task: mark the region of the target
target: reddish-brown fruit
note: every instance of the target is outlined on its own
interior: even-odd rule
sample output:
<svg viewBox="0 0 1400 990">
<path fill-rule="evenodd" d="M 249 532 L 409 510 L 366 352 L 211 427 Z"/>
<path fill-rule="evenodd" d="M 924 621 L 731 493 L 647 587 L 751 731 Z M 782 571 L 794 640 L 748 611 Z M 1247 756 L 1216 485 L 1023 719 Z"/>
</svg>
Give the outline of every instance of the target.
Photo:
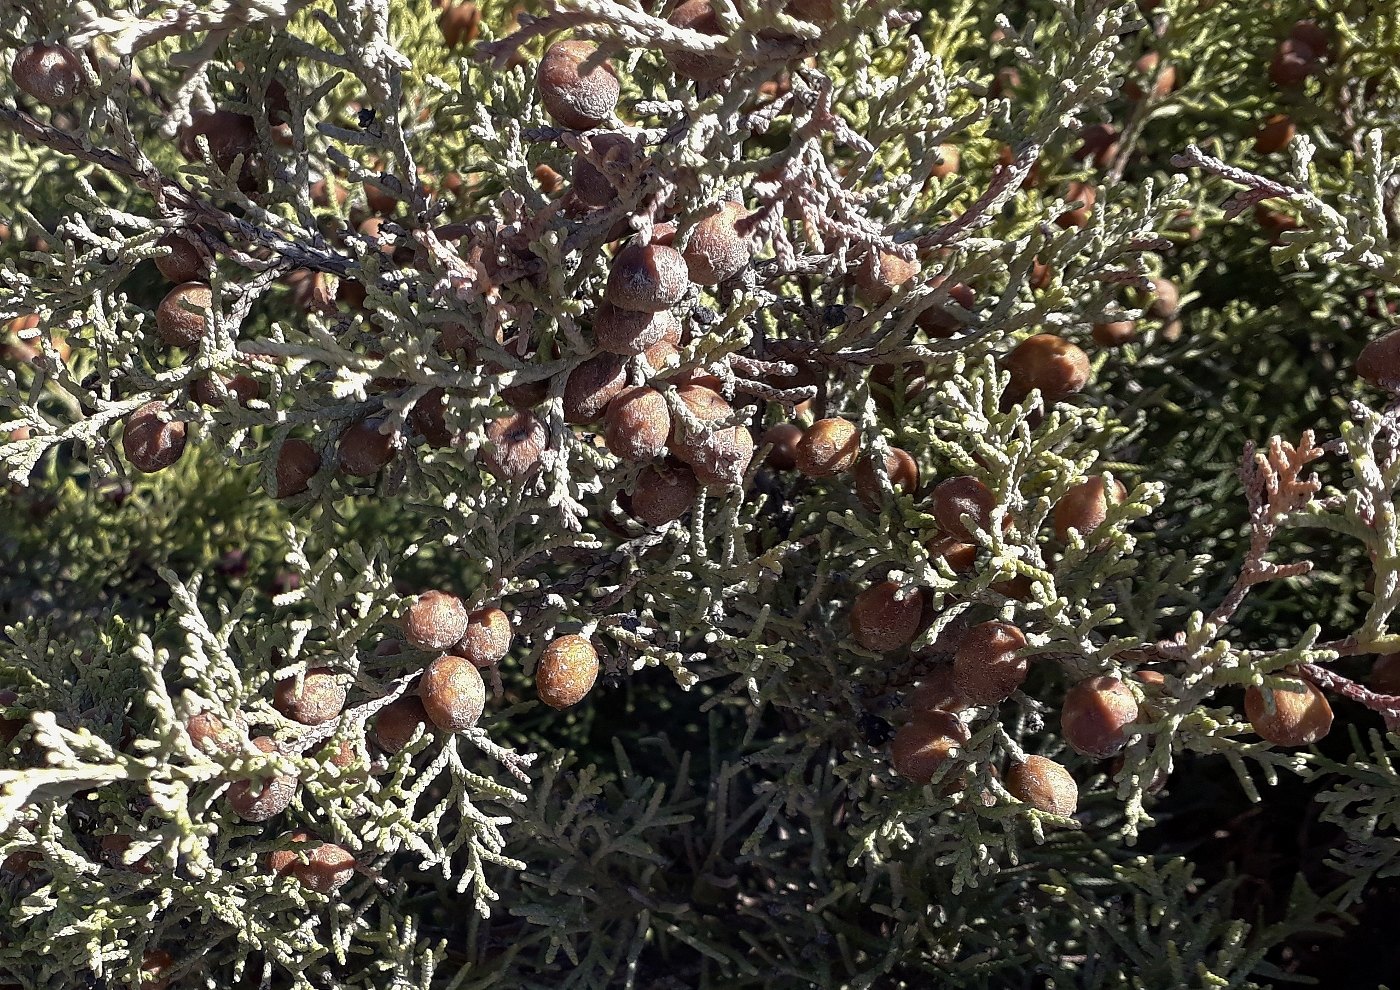
<svg viewBox="0 0 1400 990">
<path fill-rule="evenodd" d="M 156 326 L 158 334 L 167 345 L 191 348 L 201 341 L 208 329 L 206 312 L 212 307 L 212 293 L 209 286 L 199 282 L 187 282 L 172 288 L 159 305 L 156 312 Z"/>
<path fill-rule="evenodd" d="M 228 788 L 227 799 L 231 810 L 239 817 L 247 821 L 260 822 L 266 821 L 285 810 L 290 804 L 296 789 L 296 777 L 278 774 L 262 779 L 261 783 L 251 780 L 237 780 Z M 267 755 L 278 751 L 275 743 L 270 737 L 260 736 L 252 740 L 253 746 Z"/>
<path fill-rule="evenodd" d="M 1006 789 L 1016 798 L 1044 813 L 1067 817 L 1073 815 L 1077 809 L 1078 795 L 1077 785 L 1070 773 L 1058 763 L 1037 755 L 1030 755 L 1022 762 L 1014 764 L 1006 774 Z"/>
<path fill-rule="evenodd" d="M 1105 347 L 1121 347 L 1131 342 L 1137 337 L 1136 324 L 1132 321 L 1124 320 L 1104 323 L 1095 323 L 1092 327 L 1092 336 L 1095 342 Z"/>
<path fill-rule="evenodd" d="M 893 415 L 898 408 L 906 407 L 925 391 L 930 379 L 930 369 L 921 363 L 914 362 L 903 364 L 886 364 L 874 366 L 869 378 L 872 393 L 878 406 L 888 414 Z"/>
<path fill-rule="evenodd" d="M 1127 727 L 1138 720 L 1138 703 L 1130 688 L 1121 681 L 1109 676 L 1094 676 L 1078 683 L 1067 692 L 1061 710 L 1062 735 L 1067 745 L 1080 754 L 1091 758 L 1104 759 L 1115 755 L 1125 747 L 1128 741 Z"/>
<path fill-rule="evenodd" d="M 973 536 L 969 528 L 963 521 L 963 516 L 969 517 L 977 530 L 987 530 L 991 524 L 991 514 L 997 503 L 995 496 L 984 483 L 972 476 L 958 476 L 939 483 L 933 490 L 930 501 L 930 509 L 942 531 L 949 536 L 961 542 L 972 542 Z"/>
<path fill-rule="evenodd" d="M 989 621 L 969 628 L 955 652 L 953 668 L 956 689 L 970 704 L 979 706 L 996 704 L 1008 699 L 1025 680 L 1028 672 L 1028 659 L 1017 655 L 1017 651 L 1027 646 L 1025 636 L 1017 626 L 1000 621 Z"/>
<path fill-rule="evenodd" d="M 284 441 L 278 452 L 275 470 L 274 487 L 271 493 L 274 498 L 280 499 L 303 493 L 309 489 L 310 481 L 321 467 L 321 456 L 309 442 L 298 438 L 290 438 Z"/>
<path fill-rule="evenodd" d="M 622 134 L 603 133 L 589 136 L 593 160 L 580 153 L 576 153 L 572 161 L 571 176 L 573 191 L 576 197 L 587 206 L 600 207 L 609 205 L 616 199 L 617 190 L 606 169 L 615 165 L 619 168 L 632 162 L 636 155 L 636 147 L 631 140 Z"/>
<path fill-rule="evenodd" d="M 562 40 L 549 46 L 539 64 L 536 75 L 536 87 L 546 112 L 561 126 L 578 130 L 587 130 L 598 126 L 610 119 L 616 107 L 620 92 L 619 80 L 609 60 L 597 58 L 597 46 L 591 42 L 576 40 Z"/>
<path fill-rule="evenodd" d="M 30 96 L 51 107 L 61 107 L 70 105 L 84 84 L 79 57 L 65 45 L 39 42 L 22 47 L 13 59 L 11 70 L 14 83 Z"/>
<path fill-rule="evenodd" d="M 326 754 L 326 761 L 340 769 L 347 769 L 362 761 L 357 748 L 349 739 L 342 738 L 333 741 L 323 748 L 322 752 Z"/>
<path fill-rule="evenodd" d="M 134 840 L 132 836 L 118 833 L 101 836 L 99 844 L 104 858 L 110 866 L 120 869 L 126 869 L 139 873 L 149 875 L 154 873 L 154 868 L 144 856 L 129 862 L 128 851 Z"/>
<path fill-rule="evenodd" d="M 131 466 L 144 473 L 155 473 L 176 463 L 183 454 L 186 442 L 186 423 L 175 418 L 165 403 L 157 400 L 141 406 L 126 417 L 122 439 L 123 452 Z"/>
<path fill-rule="evenodd" d="M 853 468 L 861 452 L 860 434 L 857 426 L 844 418 L 834 417 L 820 420 L 807 429 L 797 447 L 796 458 L 796 467 L 802 474 L 815 478 L 832 476 Z"/>
<path fill-rule="evenodd" d="M 1154 98 L 1160 99 L 1170 94 L 1176 86 L 1176 69 L 1168 64 L 1159 70 L 1160 56 L 1155 52 L 1148 52 L 1137 59 L 1134 65 L 1134 77 L 1124 84 L 1123 91 L 1128 99 L 1136 101 L 1142 99 L 1146 91 L 1144 87 L 1146 83 L 1155 79 L 1151 92 Z"/>
<path fill-rule="evenodd" d="M 1287 678 L 1276 682 L 1276 688 L 1271 692 L 1275 711 L 1269 712 L 1264 690 L 1253 686 L 1247 689 L 1245 696 L 1245 713 L 1257 735 L 1269 742 L 1281 746 L 1300 746 L 1313 743 L 1326 736 L 1332 726 L 1333 712 L 1324 694 L 1310 682 L 1294 678 Z"/>
<path fill-rule="evenodd" d="M 1101 478 L 1095 477 L 1073 486 L 1057 503 L 1052 513 L 1052 524 L 1057 537 L 1063 544 L 1068 542 L 1070 529 L 1076 530 L 1086 538 L 1105 522 L 1110 505 L 1121 503 L 1127 494 L 1123 485 L 1115 480 L 1111 491 Z"/>
<path fill-rule="evenodd" d="M 279 681 L 275 687 L 273 703 L 279 712 L 288 718 L 306 725 L 320 725 L 334 720 L 344 708 L 347 692 L 345 681 L 328 667 L 315 667 L 305 672 L 299 685 L 295 676 Z"/>
<path fill-rule="evenodd" d="M 1289 37 L 1306 45 L 1320 58 L 1329 58 L 1331 54 L 1331 32 L 1312 19 L 1296 21 L 1289 31 Z"/>
<path fill-rule="evenodd" d="M 1180 300 L 1180 292 L 1177 286 L 1169 279 L 1158 277 L 1152 280 L 1152 287 L 1153 297 L 1147 308 L 1148 315 L 1161 320 L 1172 320 L 1179 314 Z"/>
<path fill-rule="evenodd" d="M 397 754 L 409 744 L 420 728 L 430 724 L 430 719 L 419 696 L 415 694 L 406 694 L 385 706 L 376 717 L 374 725 L 375 742 L 389 755 Z"/>
<path fill-rule="evenodd" d="M 408 421 L 415 434 L 423 437 L 428 446 L 439 449 L 449 447 L 452 443 L 454 436 L 447 424 L 446 416 L 447 406 L 447 394 L 445 389 L 439 386 L 431 389 L 416 401 L 409 414 Z"/>
<path fill-rule="evenodd" d="M 919 487 L 919 472 L 917 463 L 907 451 L 897 447 L 887 447 L 882 455 L 883 465 L 892 487 L 911 494 Z M 872 456 L 866 456 L 857 463 L 853 472 L 853 487 L 860 501 L 871 511 L 879 511 L 882 501 L 884 490 Z"/>
<path fill-rule="evenodd" d="M 230 727 L 214 713 L 205 711 L 197 713 L 189 717 L 185 723 L 186 730 L 195 748 L 207 754 L 236 751 L 240 747 L 243 735 Z"/>
<path fill-rule="evenodd" d="M 438 18 L 438 28 L 447 47 L 452 48 L 475 40 L 479 31 L 481 16 L 477 6 L 470 2 L 450 3 L 443 8 Z"/>
<path fill-rule="evenodd" d="M 779 423 L 765 431 L 760 440 L 760 446 L 772 445 L 767 457 L 767 463 L 777 470 L 794 470 L 797 464 L 797 449 L 804 435 L 804 431 L 797 424 L 787 423 Z"/>
<path fill-rule="evenodd" d="M 726 201 L 714 212 L 700 220 L 691 231 L 683 253 L 691 281 L 704 285 L 716 285 L 734 277 L 748 264 L 752 254 L 752 247 L 744 222 L 750 214 L 741 204 Z"/>
<path fill-rule="evenodd" d="M 952 571 L 956 574 L 964 573 L 971 569 L 975 562 L 977 549 L 975 545 L 959 541 L 949 536 L 939 536 L 927 542 L 926 546 L 931 559 L 941 559 L 946 561 Z"/>
<path fill-rule="evenodd" d="M 944 179 L 958 171 L 961 163 L 960 152 L 957 146 L 950 144 L 941 144 L 938 150 L 940 161 L 931 171 L 932 176 L 939 179 Z"/>
<path fill-rule="evenodd" d="M 588 359 L 573 369 L 567 377 L 563 397 L 563 414 L 566 423 L 580 425 L 592 423 L 599 419 L 608 405 L 626 386 L 626 359 L 620 355 L 611 353 L 600 353 Z"/>
<path fill-rule="evenodd" d="M 1056 223 L 1065 229 L 1072 226 L 1085 227 L 1089 222 L 1097 197 L 1097 190 L 1092 184 L 1075 181 L 1068 184 L 1064 198 L 1066 202 L 1077 202 L 1081 205 L 1066 210 L 1056 217 Z"/>
<path fill-rule="evenodd" d="M 188 236 L 175 232 L 170 232 L 157 241 L 157 246 L 169 249 L 169 253 L 155 258 L 156 267 L 167 280 L 179 284 L 204 281 L 208 272 L 208 263 L 199 250 Z"/>
<path fill-rule="evenodd" d="M 893 294 L 894 290 L 908 282 L 918 274 L 920 267 L 917 261 L 908 260 L 894 253 L 881 250 L 867 254 L 855 271 L 854 280 L 857 293 L 864 300 L 875 305 L 884 304 Z"/>
<path fill-rule="evenodd" d="M 850 625 L 853 638 L 863 647 L 874 652 L 891 652 L 910 644 L 918 633 L 925 597 L 922 589 L 910 589 L 901 600 L 898 594 L 901 586 L 897 582 L 883 581 L 870 587 L 855 597 L 850 614 Z"/>
<path fill-rule="evenodd" d="M 431 651 L 442 651 L 459 641 L 465 632 L 469 618 L 466 608 L 457 596 L 438 590 L 430 590 L 419 595 L 407 610 L 402 621 L 405 638 L 416 649 Z"/>
<path fill-rule="evenodd" d="M 628 244 L 613 259 L 605 289 L 605 298 L 619 308 L 652 313 L 668 309 L 679 301 L 690 284 L 687 265 L 683 256 L 671 246 Z"/>
<path fill-rule="evenodd" d="M 962 319 L 940 305 L 936 304 L 920 312 L 916 318 L 916 325 L 934 339 L 950 339 L 958 334 L 963 325 Z M 976 302 L 976 291 L 963 283 L 955 283 L 948 288 L 949 299 L 964 309 L 971 310 Z M 937 281 L 940 285 L 944 280 L 942 276 L 938 276 Z"/>
<path fill-rule="evenodd" d="M 455 654 L 465 658 L 480 669 L 496 665 L 507 655 L 512 639 L 512 629 L 509 618 L 501 608 L 487 607 L 470 613 L 465 631 L 452 650 Z"/>
<path fill-rule="evenodd" d="M 633 516 L 648 526 L 658 527 L 682 517 L 693 505 L 699 489 L 699 483 L 693 470 L 683 465 L 649 465 L 640 472 L 630 494 L 630 511 Z"/>
<path fill-rule="evenodd" d="M 1360 378 L 1373 385 L 1392 390 L 1400 389 L 1400 331 L 1394 331 L 1370 342 L 1363 348 L 1355 364 L 1355 372 Z"/>
<path fill-rule="evenodd" d="M 230 398 L 245 408 L 249 402 L 261 396 L 261 384 L 250 376 L 240 373 L 228 378 L 218 376 L 227 394 L 226 398 L 221 398 L 214 384 L 213 376 L 205 375 L 195 380 L 191 387 L 191 394 L 195 401 L 206 406 L 221 406 Z"/>
<path fill-rule="evenodd" d="M 1271 82 L 1277 87 L 1290 88 L 1300 85 L 1322 68 L 1317 52 L 1309 45 L 1292 37 L 1279 42 L 1270 65 L 1269 74 Z"/>
<path fill-rule="evenodd" d="M 932 712 L 955 713 L 966 709 L 969 704 L 958 694 L 954 681 L 954 675 L 951 665 L 945 664 L 936 668 L 920 680 L 913 690 L 905 698 L 904 707 L 910 718 L 918 719 Z"/>
<path fill-rule="evenodd" d="M 671 429 L 671 416 L 664 396 L 656 390 L 645 386 L 634 386 L 623 390 L 608 404 L 605 414 L 604 436 L 607 447 L 613 454 L 626 460 L 643 461 L 658 457 L 665 452 Z"/>
<path fill-rule="evenodd" d="M 1006 358 L 1006 367 L 1010 375 L 1007 394 L 1016 402 L 1038 389 L 1047 405 L 1056 403 L 1082 390 L 1089 381 L 1091 370 L 1089 358 L 1080 347 L 1053 334 L 1044 333 L 1031 336 L 1016 346 Z"/>
<path fill-rule="evenodd" d="M 330 895 L 345 885 L 353 877 L 357 863 L 354 856 L 346 849 L 336 843 L 322 842 L 311 847 L 305 854 L 305 862 L 299 859 L 291 865 L 291 872 L 304 888 L 323 895 Z"/>
<path fill-rule="evenodd" d="M 284 833 L 278 840 L 291 845 L 291 848 L 273 850 L 267 854 L 266 861 L 269 871 L 280 876 L 287 875 L 306 853 L 308 844 L 313 840 L 309 833 L 299 830 Z"/>
<path fill-rule="evenodd" d="M 171 971 L 175 964 L 174 958 L 168 951 L 157 949 L 144 951 L 137 986 L 140 990 L 168 990 L 172 977 Z"/>
<path fill-rule="evenodd" d="M 488 470 L 497 477 L 509 481 L 525 481 L 537 474 L 542 466 L 542 455 L 547 446 L 548 436 L 544 425 L 533 415 L 523 410 L 494 420 L 486 428 L 487 445 L 482 452 L 483 461 Z"/>
<path fill-rule="evenodd" d="M 485 686 L 477 667 L 468 659 L 451 654 L 444 654 L 429 664 L 420 677 L 419 694 L 425 711 L 436 726 L 446 731 L 462 731 L 474 727 L 480 719 L 485 703 Z"/>
<path fill-rule="evenodd" d="M 947 711 L 929 710 L 910 720 L 897 730 L 891 742 L 891 764 L 896 773 L 918 785 L 928 784 L 948 760 L 956 756 L 969 739 L 967 728 L 957 716 Z"/>
<path fill-rule="evenodd" d="M 252 118 L 246 115 L 226 110 L 218 110 L 207 114 L 196 114 L 191 122 L 181 127 L 178 136 L 178 147 L 187 160 L 194 161 L 202 160 L 197 139 L 201 137 L 207 141 L 212 159 L 222 171 L 229 173 L 239 155 L 243 156 L 243 164 L 237 179 L 241 188 L 246 191 L 251 187 L 257 141 L 256 127 Z"/>
<path fill-rule="evenodd" d="M 746 427 L 715 425 L 732 417 L 732 407 L 717 391 L 702 384 L 681 384 L 676 390 L 676 395 L 694 417 L 708 426 L 703 432 L 691 433 L 679 419 L 675 420 L 670 439 L 670 449 L 679 460 L 691 466 L 700 484 L 712 488 L 724 488 L 740 483 L 751 461 L 754 449 L 752 436 Z"/>
<path fill-rule="evenodd" d="M 357 422 L 346 428 L 339 440 L 337 454 L 339 467 L 344 473 L 355 476 L 371 476 L 387 465 L 397 453 L 400 443 L 397 432 L 383 433 L 380 428 L 384 421 L 381 417 L 371 417 Z"/>
<path fill-rule="evenodd" d="M 599 671 L 598 653 L 585 637 L 570 634 L 556 638 L 544 648 L 535 672 L 536 688 L 541 701 L 556 709 L 563 709 L 579 703 L 592 689 Z"/>
<path fill-rule="evenodd" d="M 690 464 L 700 484 L 712 490 L 733 487 L 741 484 L 751 462 L 754 451 L 754 441 L 748 427 L 737 425 L 717 428 L 707 433 L 686 452 Z"/>
<path fill-rule="evenodd" d="M 1369 687 L 1375 692 L 1390 695 L 1400 695 L 1400 653 L 1380 655 L 1373 664 L 1367 682 Z"/>
<path fill-rule="evenodd" d="M 632 355 L 641 353 L 657 342 L 674 338 L 679 341 L 680 323 L 670 310 L 653 313 L 622 309 L 604 301 L 594 315 L 593 326 L 596 343 L 601 349 L 619 355 Z"/>
<path fill-rule="evenodd" d="M 1274 154 L 1284 149 L 1291 141 L 1296 133 L 1296 127 L 1288 114 L 1272 114 L 1257 133 L 1254 144 L 1255 152 L 1262 155 Z"/>
<path fill-rule="evenodd" d="M 1082 143 L 1072 156 L 1077 162 L 1091 158 L 1097 168 L 1108 168 L 1117 157 L 1120 146 L 1120 131 L 1114 126 L 1107 124 L 1094 124 L 1084 129 L 1080 134 Z"/>
<path fill-rule="evenodd" d="M 712 52 L 697 52 L 675 51 L 666 53 L 667 60 L 678 75 L 694 81 L 706 81 L 716 79 L 730 71 L 735 62 L 720 49 Z M 686 0 L 671 13 L 668 19 L 674 25 L 704 34 L 721 35 L 723 30 L 709 0 Z"/>
</svg>

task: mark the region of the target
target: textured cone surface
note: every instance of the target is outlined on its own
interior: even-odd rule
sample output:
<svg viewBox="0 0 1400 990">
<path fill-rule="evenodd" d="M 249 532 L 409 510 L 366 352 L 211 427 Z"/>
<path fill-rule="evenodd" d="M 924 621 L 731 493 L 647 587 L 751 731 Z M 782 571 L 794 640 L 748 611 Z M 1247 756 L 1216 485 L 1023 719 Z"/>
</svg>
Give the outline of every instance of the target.
<svg viewBox="0 0 1400 990">
<path fill-rule="evenodd" d="M 156 323 L 159 336 L 168 345 L 189 348 L 200 342 L 206 333 L 207 325 L 205 312 L 212 306 L 212 292 L 209 286 L 196 282 L 188 282 L 172 288 L 159 305 L 156 315 Z"/>
<path fill-rule="evenodd" d="M 889 652 L 908 645 L 918 633 L 924 600 L 922 589 L 914 589 L 901 601 L 896 596 L 901 587 L 895 582 L 885 581 L 870 587 L 857 596 L 851 609 L 850 624 L 853 636 L 864 648 L 877 652 Z"/>
<path fill-rule="evenodd" d="M 889 447 L 882 454 L 883 466 L 893 488 L 909 493 L 918 489 L 919 473 L 917 463 L 907 451 L 897 447 Z M 853 485 L 860 502 L 873 511 L 879 511 L 884 489 L 872 457 L 866 456 L 858 462 L 853 472 Z"/>
<path fill-rule="evenodd" d="M 290 438 L 284 442 L 279 451 L 275 467 L 274 498 L 280 499 L 303 493 L 308 490 L 311 479 L 321 467 L 321 455 L 307 442 L 298 438 Z"/>
<path fill-rule="evenodd" d="M 468 616 L 465 606 L 456 596 L 440 591 L 433 590 L 421 594 L 409 608 L 403 621 L 404 637 L 417 649 L 436 651 L 444 650 L 456 643 L 466 631 Z"/>
<path fill-rule="evenodd" d="M 540 700 L 553 708 L 562 709 L 575 705 L 586 697 L 596 681 L 599 669 L 598 654 L 586 637 L 567 635 L 556 639 L 545 647 L 535 672 L 536 687 Z"/>
<path fill-rule="evenodd" d="M 992 705 L 1008 699 L 1024 681 L 1028 671 L 1028 661 L 1015 652 L 1026 645 L 1025 637 L 1017 627 L 1008 623 L 993 621 L 974 626 L 967 631 L 955 654 L 954 661 L 954 681 L 957 691 L 973 705 Z"/>
<path fill-rule="evenodd" d="M 1371 384 L 1384 387 L 1400 388 L 1400 331 L 1394 331 L 1370 342 L 1363 348 L 1356 362 L 1355 369 L 1357 375 Z"/>
<path fill-rule="evenodd" d="M 295 778 L 279 774 L 263 779 L 261 784 L 248 780 L 239 780 L 232 784 L 227 793 L 229 806 L 237 816 L 247 821 L 258 822 L 266 821 L 282 812 L 290 805 L 296 790 Z M 259 737 L 253 740 L 253 745 L 264 753 L 276 752 L 276 744 L 269 737 Z"/>
<path fill-rule="evenodd" d="M 123 451 L 129 463 L 142 473 L 154 473 L 172 465 L 180 459 L 185 449 L 186 437 L 186 423 L 174 419 L 165 404 L 159 401 L 152 401 L 132 412 L 126 419 L 122 439 Z"/>
<path fill-rule="evenodd" d="M 1104 760 L 1120 752 L 1128 742 L 1126 728 L 1137 720 L 1139 712 L 1138 702 L 1126 684 L 1112 677 L 1097 676 L 1078 683 L 1067 692 L 1061 711 L 1061 728 L 1064 741 L 1079 754 Z"/>
<path fill-rule="evenodd" d="M 319 725 L 334 720 L 343 709 L 347 693 L 345 684 L 333 671 L 325 666 L 306 671 L 299 688 L 295 676 L 278 682 L 274 692 L 274 705 L 284 716 L 306 725 Z"/>
<path fill-rule="evenodd" d="M 969 740 L 967 728 L 957 716 L 945 711 L 929 711 L 899 727 L 891 742 L 891 763 L 897 774 L 917 784 L 927 784 L 949 758 Z"/>
<path fill-rule="evenodd" d="M 164 236 L 157 242 L 158 246 L 169 248 L 170 254 L 155 258 L 155 264 L 163 276 L 170 281 L 177 284 L 202 281 L 207 271 L 206 262 L 198 250 L 188 237 L 178 233 L 171 233 Z"/>
<path fill-rule="evenodd" d="M 486 432 L 488 446 L 483 452 L 483 460 L 488 470 L 497 477 L 510 481 L 524 481 L 534 476 L 542 466 L 541 456 L 548 442 L 547 432 L 544 426 L 533 414 L 523 411 L 497 419 L 488 425 Z"/>
<path fill-rule="evenodd" d="M 669 309 L 680 300 L 689 284 L 688 270 L 684 258 L 673 248 L 653 243 L 645 246 L 633 244 L 624 248 L 613 260 L 605 290 L 606 300 L 620 308 L 653 313 Z"/>
<path fill-rule="evenodd" d="M 588 359 L 571 371 L 566 381 L 563 398 L 563 409 L 565 422 L 578 425 L 593 423 L 601 417 L 609 402 L 626 387 L 626 361 L 620 354 L 602 353 Z"/>
<path fill-rule="evenodd" d="M 699 221 L 692 231 L 683 253 L 691 280 L 701 285 L 715 285 L 733 278 L 748 264 L 752 251 L 749 239 L 735 227 L 749 214 L 740 204 L 724 203 L 717 212 Z"/>
<path fill-rule="evenodd" d="M 683 466 L 653 466 L 646 467 L 639 475 L 631 493 L 631 513 L 648 526 L 657 527 L 680 518 L 692 507 L 699 487 L 695 472 Z"/>
<path fill-rule="evenodd" d="M 479 720 L 485 706 L 485 686 L 479 671 L 470 660 L 451 654 L 446 654 L 433 661 L 424 671 L 420 680 L 419 691 L 425 711 L 436 726 L 447 731 L 461 731 L 474 727 Z"/>
<path fill-rule="evenodd" d="M 1058 539 L 1067 543 L 1070 529 L 1076 530 L 1083 536 L 1087 536 L 1105 522 L 1110 504 L 1119 504 L 1126 496 L 1126 491 L 1121 484 L 1115 481 L 1112 494 L 1102 478 L 1091 478 L 1071 488 L 1056 505 L 1052 514 L 1052 524 Z"/>
<path fill-rule="evenodd" d="M 653 313 L 621 309 L 605 301 L 599 307 L 594 317 L 593 326 L 596 342 L 601 349 L 620 355 L 637 355 L 664 339 L 679 338 L 680 326 L 674 314 L 669 310 Z"/>
<path fill-rule="evenodd" d="M 537 69 L 536 84 L 544 108 L 555 121 L 565 127 L 584 130 L 598 126 L 610 118 L 616 106 L 620 92 L 619 82 L 610 62 L 596 57 L 596 45 L 585 41 L 566 40 L 554 43 L 547 49 Z"/>
<path fill-rule="evenodd" d="M 964 516 L 969 517 L 977 529 L 986 530 L 990 524 L 992 511 L 996 505 L 995 495 L 979 480 L 970 476 L 960 476 L 941 482 L 933 491 L 931 502 L 932 513 L 944 533 L 961 542 L 970 542 L 974 539 L 972 533 L 963 521 Z"/>
<path fill-rule="evenodd" d="M 1024 762 L 1013 765 L 1006 775 L 1006 788 L 1013 796 L 1043 812 L 1066 817 L 1073 815 L 1077 808 L 1078 790 L 1076 782 L 1065 768 L 1052 760 L 1036 755 L 1030 755 Z"/>
<path fill-rule="evenodd" d="M 622 390 L 608 405 L 605 417 L 605 440 L 609 451 L 621 458 L 634 461 L 650 460 L 664 453 L 671 430 L 671 416 L 664 396 L 654 389 L 644 386 L 637 386 Z"/>
<path fill-rule="evenodd" d="M 306 861 L 296 860 L 289 869 L 303 887 L 320 894 L 329 895 L 345 885 L 353 876 L 357 861 L 349 851 L 334 843 L 324 842 L 307 851 Z"/>
<path fill-rule="evenodd" d="M 1245 697 L 1246 714 L 1256 734 L 1270 743 L 1282 746 L 1300 746 L 1315 743 L 1329 733 L 1333 719 L 1333 712 L 1324 694 L 1314 684 L 1298 679 L 1287 679 L 1276 683 L 1277 687 L 1272 693 L 1275 711 L 1269 713 L 1264 691 L 1257 687 L 1248 687 Z"/>
<path fill-rule="evenodd" d="M 454 649 L 457 654 L 467 659 L 477 667 L 482 668 L 497 664 L 507 655 L 512 639 L 512 629 L 508 615 L 498 607 L 487 607 L 470 613 L 466 629 Z"/>
<path fill-rule="evenodd" d="M 1072 343 L 1052 334 L 1038 334 L 1027 339 L 1016 346 L 1007 358 L 1006 366 L 1010 376 L 1008 394 L 1014 399 L 1023 398 L 1033 390 L 1039 390 L 1046 404 L 1052 404 L 1082 390 L 1089 381 L 1091 368 L 1087 353 Z"/>
<path fill-rule="evenodd" d="M 860 452 L 860 436 L 857 427 L 849 421 L 842 418 L 829 418 L 818 421 L 806 430 L 797 448 L 796 465 L 800 472 L 810 477 L 828 477 L 849 469 L 855 464 Z"/>
<path fill-rule="evenodd" d="M 342 471 L 352 476 L 367 477 L 375 474 L 390 462 L 397 451 L 397 438 L 395 434 L 381 432 L 382 419 L 372 418 L 350 425 L 341 436 L 337 451 L 339 465 Z"/>
<path fill-rule="evenodd" d="M 409 694 L 400 697 L 380 710 L 374 724 L 375 740 L 384 751 L 392 755 L 400 752 L 408 745 L 420 728 L 428 724 L 430 720 L 419 695 Z"/>
<path fill-rule="evenodd" d="M 63 45 L 36 43 L 24 47 L 16 55 L 12 63 L 12 77 L 19 88 L 41 102 L 51 107 L 62 107 L 71 103 L 82 87 L 82 75 L 78 55 Z"/>
</svg>

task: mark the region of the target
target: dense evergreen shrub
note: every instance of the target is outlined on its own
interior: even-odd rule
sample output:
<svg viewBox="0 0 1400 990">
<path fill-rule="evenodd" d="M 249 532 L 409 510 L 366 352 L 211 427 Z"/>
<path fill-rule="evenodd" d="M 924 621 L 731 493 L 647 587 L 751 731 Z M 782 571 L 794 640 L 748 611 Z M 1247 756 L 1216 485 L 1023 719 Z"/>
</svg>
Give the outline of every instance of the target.
<svg viewBox="0 0 1400 990">
<path fill-rule="evenodd" d="M 6 0 L 0 29 L 0 985 L 25 987 L 1249 987 L 1311 977 L 1329 986 L 1377 986 L 1400 970 L 1390 922 L 1400 903 L 1400 686 L 1389 619 L 1400 602 L 1400 371 L 1390 333 L 1400 292 L 1400 9 L 1373 0 L 789 0 L 536 0 L 521 6 L 416 0 L 229 0 L 217 3 Z"/>
</svg>

